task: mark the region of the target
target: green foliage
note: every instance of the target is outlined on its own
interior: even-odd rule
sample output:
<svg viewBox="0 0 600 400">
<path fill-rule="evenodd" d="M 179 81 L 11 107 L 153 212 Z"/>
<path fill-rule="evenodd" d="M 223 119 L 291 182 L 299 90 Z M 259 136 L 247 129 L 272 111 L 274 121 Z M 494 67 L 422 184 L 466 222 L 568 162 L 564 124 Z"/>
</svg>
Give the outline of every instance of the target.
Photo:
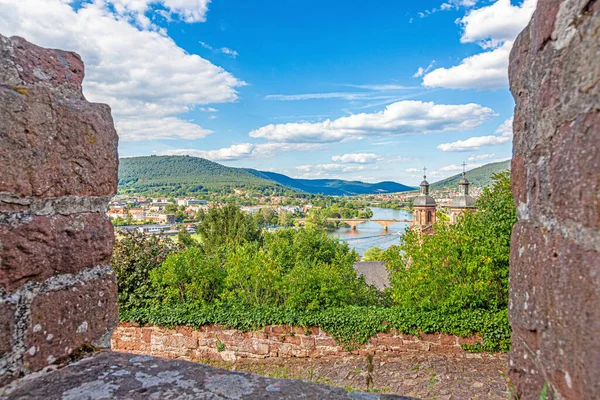
<svg viewBox="0 0 600 400">
<path fill-rule="evenodd" d="M 206 257 L 198 247 L 191 247 L 181 252 L 170 254 L 160 267 L 151 270 L 149 274 L 154 289 L 162 302 L 170 305 L 180 303 L 187 303 L 204 305 L 214 301 L 223 290 L 223 283 L 227 274 L 215 256 Z"/>
<path fill-rule="evenodd" d="M 190 233 L 183 227 L 181 227 L 177 235 L 177 244 L 178 244 L 180 248 L 198 247 L 200 246 L 200 242 L 194 239 Z"/>
<path fill-rule="evenodd" d="M 201 158 L 185 156 L 149 156 L 145 157 L 120 158 L 119 166 L 119 193 L 132 193 L 154 195 L 158 196 L 163 195 L 175 196 L 194 195 L 208 190 L 215 191 L 226 191 L 235 188 L 242 188 L 284 192 L 284 188 L 272 181 L 258 177 L 241 168 L 228 167 Z"/>
<path fill-rule="evenodd" d="M 155 236 L 149 237 L 137 232 L 123 234 L 114 247 L 112 258 L 112 264 L 117 277 L 119 306 L 121 310 L 148 306 L 155 296 L 149 276 L 151 271 L 159 267 L 171 252 L 175 250 L 175 246 L 172 241 Z"/>
<path fill-rule="evenodd" d="M 517 221 L 510 188 L 510 177 L 508 173 L 495 174 L 493 185 L 485 190 L 477 204 L 478 212 L 464 214 L 456 225 L 436 224 L 434 235 L 422 235 L 415 231 L 406 232 L 399 247 L 385 251 L 389 261 L 387 265 L 391 273 L 392 299 L 399 306 L 426 310 L 443 309 L 501 309 L 507 307 L 510 240 L 512 225 Z"/>
<path fill-rule="evenodd" d="M 220 208 L 212 208 L 206 213 L 200 213 L 200 223 L 198 227 L 198 232 L 204 248 L 207 253 L 215 252 L 223 247 L 234 247 L 240 244 L 259 240 L 261 236 L 261 232 L 252 217 L 244 213 L 234 204 L 229 204 Z"/>
<path fill-rule="evenodd" d="M 378 247 L 373 247 L 366 250 L 363 256 L 363 261 L 367 262 L 384 261 L 386 258 L 385 252 L 381 249 Z"/>
<path fill-rule="evenodd" d="M 258 330 L 267 325 L 285 325 L 306 327 L 315 326 L 319 327 L 350 349 L 357 345 L 366 343 L 379 332 L 387 332 L 393 328 L 403 333 L 416 335 L 420 332 L 427 333 L 443 333 L 464 337 L 479 333 L 483 338 L 483 345 L 466 349 L 473 351 L 507 351 L 510 343 L 510 329 L 506 316 L 506 310 L 458 310 L 451 312 L 438 310 L 426 312 L 421 310 L 395 307 L 390 308 L 359 306 L 333 307 L 315 310 L 293 310 L 280 307 L 250 307 L 235 303 L 220 303 L 202 307 L 191 304 L 178 305 L 171 307 L 155 307 L 127 310 L 120 312 L 120 320 L 125 321 L 171 327 L 182 325 L 196 328 L 209 324 L 217 324 L 243 331 Z M 492 327 L 505 326 L 504 330 L 497 330 Z"/>
</svg>

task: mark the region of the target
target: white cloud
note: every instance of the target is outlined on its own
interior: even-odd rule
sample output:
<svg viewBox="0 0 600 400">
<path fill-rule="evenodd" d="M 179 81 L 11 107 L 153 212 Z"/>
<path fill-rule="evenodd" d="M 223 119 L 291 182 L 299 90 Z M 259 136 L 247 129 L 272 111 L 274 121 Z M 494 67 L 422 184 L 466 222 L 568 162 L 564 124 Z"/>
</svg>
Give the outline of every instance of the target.
<svg viewBox="0 0 600 400">
<path fill-rule="evenodd" d="M 481 147 L 501 144 L 509 142 L 512 140 L 512 116 L 502 124 L 495 132 L 500 134 L 499 136 L 491 135 L 475 137 L 450 143 L 443 143 L 437 146 L 438 149 L 447 152 L 452 152 L 475 151 L 480 149 Z"/>
<path fill-rule="evenodd" d="M 339 156 L 333 156 L 331 161 L 340 162 L 346 164 L 370 164 L 375 163 L 383 159 L 383 158 L 375 154 L 371 153 L 352 153 L 350 154 L 346 154 Z"/>
<path fill-rule="evenodd" d="M 496 89 L 508 85 L 508 61 L 512 42 L 508 42 L 503 45 L 491 51 L 480 53 L 464 59 L 459 65 L 449 68 L 438 68 L 426 74 L 423 78 L 423 86 L 430 87 L 442 87 L 456 89 L 465 89 L 469 88 L 486 89 Z"/>
<path fill-rule="evenodd" d="M 508 86 L 508 60 L 514 40 L 520 31 L 527 25 L 536 6 L 536 0 L 524 0 L 521 6 L 512 6 L 509 0 L 499 0 L 491 5 L 472 10 L 459 20 L 462 30 L 461 43 L 477 42 L 482 48 L 491 50 L 468 57 L 462 60 L 460 64 L 449 68 L 438 68 L 428 73 L 423 76 L 423 86 L 430 87 L 440 87 L 458 89 L 496 89 Z"/>
<path fill-rule="evenodd" d="M 468 161 L 479 161 L 484 160 L 491 159 L 495 157 L 495 156 L 494 152 L 493 154 L 489 154 L 473 155 L 468 157 Z"/>
<path fill-rule="evenodd" d="M 224 54 L 231 56 L 232 58 L 236 58 L 239 54 L 238 52 L 232 49 L 225 47 L 221 48 L 220 51 Z"/>
<path fill-rule="evenodd" d="M 448 152 L 455 152 L 472 151 L 479 150 L 481 147 L 501 144 L 509 142 L 511 139 L 510 137 L 500 136 L 496 136 L 488 135 L 490 136 L 471 137 L 471 138 L 450 143 L 443 143 L 437 146 L 437 148 L 443 151 Z"/>
<path fill-rule="evenodd" d="M 211 113 L 218 112 L 218 109 L 211 107 L 201 107 L 200 106 L 199 111 Z"/>
<path fill-rule="evenodd" d="M 424 67 L 419 67 L 415 74 L 414 73 L 413 78 L 417 78 L 422 76 L 430 71 L 433 67 L 436 61 L 434 59 L 427 67 L 423 68 Z"/>
<path fill-rule="evenodd" d="M 404 171 L 411 173 L 415 173 L 421 171 L 417 168 L 409 168 Z"/>
<path fill-rule="evenodd" d="M 361 139 L 367 136 L 380 136 L 421 134 L 456 130 L 460 131 L 475 128 L 496 114 L 491 109 L 477 104 L 449 105 L 436 104 L 432 102 L 410 101 L 401 101 L 388 105 L 383 111 L 372 113 L 361 113 L 343 117 L 333 120 L 328 119 L 322 122 L 304 122 L 280 124 L 271 124 L 252 131 L 248 134 L 255 138 L 264 138 L 271 141 L 303 143 L 312 142 L 339 142 L 345 140 Z"/>
<path fill-rule="evenodd" d="M 0 24 L 4 35 L 19 35 L 41 46 L 77 51 L 82 56 L 86 67 L 86 76 L 84 82 L 84 93 L 91 101 L 107 103 L 111 106 L 121 141 L 163 138 L 197 138 L 206 136 L 210 132 L 189 122 L 175 117 L 188 111 L 196 104 L 231 102 L 237 99 L 236 87 L 245 84 L 225 70 L 194 54 L 187 53 L 163 32 L 151 27 L 147 29 L 132 25 L 119 14 L 133 12 L 144 13 L 148 11 L 148 5 L 159 3 L 143 0 L 114 3 L 97 0 L 92 3 L 85 3 L 76 11 L 64 0 L 0 0 Z M 180 14 L 185 21 L 201 21 L 204 16 L 203 7 L 209 3 L 203 0 L 162 0 L 160 4 Z M 147 136 L 141 136 L 140 127 Z"/>
<path fill-rule="evenodd" d="M 178 15 L 182 21 L 189 23 L 198 22 L 202 22 L 206 21 L 206 14 L 208 10 L 208 5 L 211 0 L 111 0 L 112 5 L 116 13 L 121 16 L 127 16 L 133 18 L 138 22 L 145 26 L 148 20 L 146 15 L 150 10 L 152 5 L 160 5 L 166 8 L 169 17 L 173 14 Z M 164 13 L 158 13 L 164 16 Z"/>
<path fill-rule="evenodd" d="M 507 136 L 505 135 L 512 136 L 513 134 L 513 117 L 510 117 L 510 118 L 504 121 L 495 132 Z"/>
<path fill-rule="evenodd" d="M 499 42 L 509 41 L 513 41 L 524 27 L 527 25 L 536 7 L 536 0 L 525 0 L 521 6 L 512 5 L 510 0 L 499 0 L 488 6 L 473 10 L 463 17 L 460 22 L 463 28 L 463 33 L 461 37 L 461 42 L 466 43 L 491 40 Z"/>
<path fill-rule="evenodd" d="M 405 90 L 418 89 L 419 87 L 410 86 L 406 86 L 394 84 L 374 84 L 366 85 L 350 84 L 345 85 L 345 86 L 376 91 L 386 91 Z"/>
<path fill-rule="evenodd" d="M 462 171 L 464 166 L 460 165 L 450 165 L 439 168 L 439 171 L 445 171 L 443 172 L 452 171 Z M 466 164 L 466 170 L 468 170 L 476 168 L 481 166 L 485 164 L 477 163 L 472 163 L 470 164 Z"/>
<path fill-rule="evenodd" d="M 266 143 L 262 144 L 243 143 L 232 145 L 228 147 L 214 150 L 186 149 L 173 149 L 157 152 L 160 155 L 187 155 L 204 158 L 215 161 L 229 161 L 252 158 L 266 158 L 275 156 L 281 152 L 292 151 L 311 151 L 319 149 L 321 146 L 317 144 L 308 144 L 302 143 L 298 144 L 282 143 Z"/>
<path fill-rule="evenodd" d="M 289 95 L 279 94 L 274 94 L 265 96 L 265 99 L 269 100 L 288 101 L 298 101 L 318 99 L 333 99 L 356 100 L 388 99 L 392 98 L 395 96 L 385 95 L 378 95 L 370 93 L 342 92 L 328 92 L 326 93 L 316 93 L 294 94 Z"/>
<path fill-rule="evenodd" d="M 366 169 L 367 167 L 362 165 L 351 165 L 351 166 L 340 164 L 336 164 L 332 163 L 330 164 L 302 165 L 296 167 L 296 169 L 300 171 L 306 173 L 311 172 L 324 173 L 322 172 L 331 173 L 333 172 L 338 173 L 347 173 L 361 171 Z M 378 169 L 376 167 L 369 166 L 368 168 L 369 170 Z"/>
<path fill-rule="evenodd" d="M 127 132 L 126 140 L 133 141 L 138 141 L 150 139 L 198 139 L 205 137 L 214 132 L 198 125 L 175 117 L 151 118 L 122 117 L 116 120 L 115 127 L 121 138 L 123 137 L 123 132 Z"/>
</svg>

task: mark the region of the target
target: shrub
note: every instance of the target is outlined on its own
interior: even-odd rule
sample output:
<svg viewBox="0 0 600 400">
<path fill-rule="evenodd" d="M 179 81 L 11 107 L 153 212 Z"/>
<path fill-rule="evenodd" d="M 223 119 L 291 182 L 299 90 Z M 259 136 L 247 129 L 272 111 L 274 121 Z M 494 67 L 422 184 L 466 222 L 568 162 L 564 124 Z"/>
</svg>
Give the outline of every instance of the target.
<svg viewBox="0 0 600 400">
<path fill-rule="evenodd" d="M 150 271 L 150 276 L 154 290 L 161 301 L 168 304 L 185 303 L 204 305 L 216 300 L 223 290 L 226 273 L 216 256 L 205 256 L 199 248 L 191 247 L 178 253 L 170 254 L 159 268 Z"/>
<path fill-rule="evenodd" d="M 117 277 L 119 306 L 121 311 L 132 308 L 145 307 L 154 299 L 155 295 L 149 276 L 150 272 L 159 266 L 176 247 L 172 241 L 155 236 L 146 236 L 137 232 L 129 232 L 122 235 L 117 241 L 113 251 L 112 264 Z"/>
<path fill-rule="evenodd" d="M 220 208 L 212 208 L 207 213 L 200 213 L 200 222 L 198 230 L 203 247 L 207 253 L 215 252 L 224 247 L 234 247 L 243 243 L 257 241 L 261 239 L 261 232 L 252 217 L 244 213 L 235 204 L 229 204 Z"/>
<path fill-rule="evenodd" d="M 436 223 L 434 235 L 421 235 L 413 230 L 406 233 L 400 246 L 385 252 L 388 258 L 387 266 L 391 273 L 392 299 L 399 306 L 428 310 L 439 309 L 498 309 L 507 307 L 508 297 L 508 279 L 510 243 L 510 235 L 516 216 L 510 189 L 510 179 L 507 173 L 495 175 L 492 187 L 486 189 L 477 204 L 478 212 L 464 214 L 455 225 Z"/>
</svg>

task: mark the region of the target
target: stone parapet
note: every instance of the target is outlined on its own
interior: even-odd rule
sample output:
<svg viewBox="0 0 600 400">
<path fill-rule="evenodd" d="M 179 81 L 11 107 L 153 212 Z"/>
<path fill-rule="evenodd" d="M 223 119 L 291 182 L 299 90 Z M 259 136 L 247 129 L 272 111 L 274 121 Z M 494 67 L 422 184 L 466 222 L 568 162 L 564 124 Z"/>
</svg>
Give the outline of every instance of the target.
<svg viewBox="0 0 600 400">
<path fill-rule="evenodd" d="M 116 280 L 109 264 L 114 242 L 113 228 L 105 214 L 109 199 L 116 193 L 118 160 L 117 151 L 117 136 L 108 105 L 90 103 L 83 97 L 81 84 L 84 76 L 83 62 L 76 53 L 38 47 L 18 37 L 8 38 L 0 35 L 0 340 L 0 385 L 61 360 L 82 347 L 108 347 L 112 330 L 117 322 Z"/>
<path fill-rule="evenodd" d="M 544 387 L 552 398 L 575 399 L 597 399 L 600 392 L 600 268 L 600 81 L 600 2 L 587 0 L 538 0 L 537 9 L 529 25 L 519 36 L 512 50 L 509 70 L 511 90 L 516 102 L 513 130 L 512 188 L 519 219 L 513 230 L 511 252 L 509 318 L 513 329 L 509 374 L 518 399 L 539 399 Z"/>
<path fill-rule="evenodd" d="M 460 344 L 473 344 L 482 340 L 478 337 L 461 338 L 456 336 L 443 334 L 422 334 L 418 337 L 399 333 L 393 329 L 385 333 L 379 333 L 366 344 L 351 348 L 335 341 L 331 335 L 316 327 L 307 328 L 277 325 L 267 326 L 257 331 L 242 332 L 234 329 L 229 329 L 216 325 L 207 325 L 196 329 L 188 327 L 168 328 L 156 326 L 140 326 L 129 323 L 121 323 L 113 333 L 111 344 L 111 350 L 193 361 L 218 360 L 233 362 L 240 358 L 284 358 L 288 357 L 305 358 L 315 358 L 346 355 L 349 351 L 360 354 L 390 352 L 426 351 L 450 354 L 465 353 Z"/>
</svg>

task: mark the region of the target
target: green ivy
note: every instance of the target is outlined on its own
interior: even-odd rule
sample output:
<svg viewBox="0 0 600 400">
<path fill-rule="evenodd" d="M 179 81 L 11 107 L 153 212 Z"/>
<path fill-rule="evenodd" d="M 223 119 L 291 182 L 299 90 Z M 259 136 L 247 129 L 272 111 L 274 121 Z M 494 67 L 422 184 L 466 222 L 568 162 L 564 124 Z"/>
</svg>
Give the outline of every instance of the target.
<svg viewBox="0 0 600 400">
<path fill-rule="evenodd" d="M 424 311 L 417 309 L 403 309 L 396 307 L 371 307 L 351 306 L 310 311 L 302 310 L 292 310 L 275 307 L 249 307 L 240 304 L 222 303 L 202 307 L 185 304 L 168 307 L 156 306 L 122 311 L 120 315 L 121 321 L 149 324 L 169 327 L 186 326 L 197 328 L 204 325 L 216 324 L 244 331 L 258 330 L 267 325 L 285 325 L 305 327 L 319 327 L 329 334 L 339 343 L 350 347 L 366 343 L 379 332 L 386 332 L 393 328 L 402 333 L 416 335 L 420 332 L 427 333 L 441 333 L 464 337 L 476 334 L 482 335 L 483 340 L 481 344 L 463 347 L 468 351 L 483 352 L 509 351 L 511 330 L 507 319 L 507 310 L 494 311 L 486 310 L 466 310 L 450 312 L 437 311 Z"/>
</svg>

